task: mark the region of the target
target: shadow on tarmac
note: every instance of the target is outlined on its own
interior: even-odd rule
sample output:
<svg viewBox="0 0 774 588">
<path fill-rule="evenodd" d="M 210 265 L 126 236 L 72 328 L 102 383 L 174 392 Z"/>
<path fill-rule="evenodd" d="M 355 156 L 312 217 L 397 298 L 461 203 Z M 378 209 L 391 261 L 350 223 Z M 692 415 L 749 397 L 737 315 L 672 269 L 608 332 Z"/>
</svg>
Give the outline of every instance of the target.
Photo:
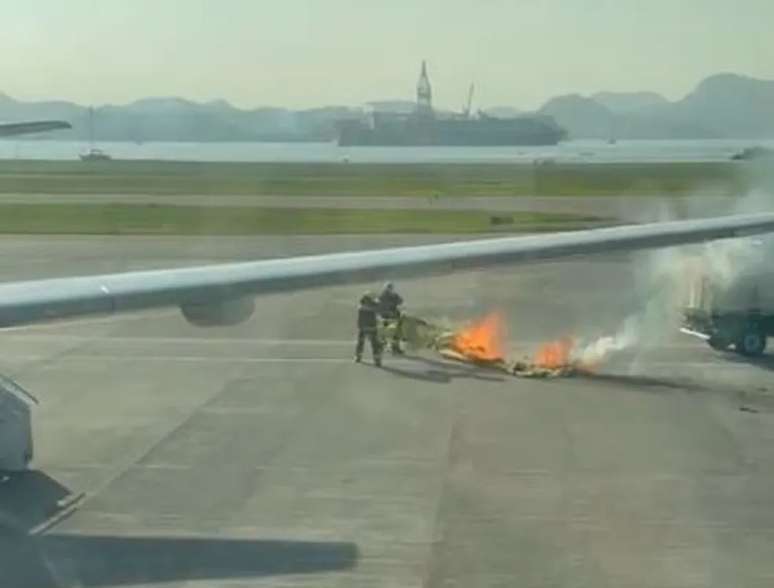
<svg viewBox="0 0 774 588">
<path fill-rule="evenodd" d="M 57 569 L 58 579 L 65 580 L 65 584 L 93 587 L 217 579 L 260 577 L 277 575 L 317 573 L 353 569 L 358 559 L 358 550 L 355 544 L 344 542 L 319 542 L 264 540 L 244 540 L 200 538 L 92 536 L 52 534 L 39 538 L 44 558 Z"/>
<path fill-rule="evenodd" d="M 424 370 L 404 369 L 389 363 L 389 357 L 385 361 L 381 368 L 389 373 L 415 380 L 439 384 L 448 384 L 457 379 L 470 379 L 479 381 L 496 382 L 505 381 L 505 377 L 498 375 L 491 370 L 474 365 L 454 364 L 419 356 L 404 356 L 403 359 L 418 364 L 423 364 L 429 368 Z"/>
<path fill-rule="evenodd" d="M 31 472 L 0 482 L 0 587 L 5 588 L 56 588 L 74 586 L 94 587 L 193 581 L 198 580 L 261 577 L 274 575 L 319 573 L 353 569 L 359 558 L 357 544 L 347 542 L 332 542 L 232 539 L 92 535 L 53 533 L 41 535 L 31 534 L 31 530 L 57 512 L 57 505 L 70 494 L 65 487 L 41 472 Z"/>
<path fill-rule="evenodd" d="M 635 388 L 642 391 L 647 391 L 656 393 L 661 392 L 673 391 L 696 392 L 708 392 L 712 391 L 705 386 L 698 383 L 685 380 L 644 375 L 630 375 L 599 373 L 588 373 L 578 376 L 586 381 L 613 385 L 618 386 Z"/>
<path fill-rule="evenodd" d="M 714 385 L 710 383 L 701 383 L 684 379 L 673 379 L 640 375 L 620 375 L 604 374 L 585 374 L 581 377 L 587 381 L 608 384 L 638 392 L 666 395 L 683 393 L 694 395 L 698 398 L 711 398 L 722 399 L 744 412 L 774 414 L 774 397 L 767 386 L 745 387 L 742 381 L 738 386 Z M 756 366 L 761 359 L 746 359 L 740 356 L 736 363 L 749 363 Z M 769 358 L 768 369 L 774 370 L 774 358 Z"/>
<path fill-rule="evenodd" d="M 4 523 L 27 532 L 55 515 L 61 510 L 63 502 L 72 496 L 70 490 L 51 477 L 40 471 L 27 471 L 13 474 L 7 477 L 0 477 L 0 524 Z"/>
<path fill-rule="evenodd" d="M 758 357 L 747 357 L 734 352 L 729 352 L 724 355 L 725 358 L 734 363 L 739 363 L 746 364 L 769 370 L 774 372 L 774 355 L 765 355 Z"/>
</svg>

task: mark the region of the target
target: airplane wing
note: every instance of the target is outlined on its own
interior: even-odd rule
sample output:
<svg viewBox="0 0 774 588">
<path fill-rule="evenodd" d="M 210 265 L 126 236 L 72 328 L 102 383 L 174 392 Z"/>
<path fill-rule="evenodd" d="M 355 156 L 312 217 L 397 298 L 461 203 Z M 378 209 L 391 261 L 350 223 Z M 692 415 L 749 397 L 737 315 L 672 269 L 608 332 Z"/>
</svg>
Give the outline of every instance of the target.
<svg viewBox="0 0 774 588">
<path fill-rule="evenodd" d="M 0 327 L 95 314 L 109 314 L 163 307 L 180 307 L 187 320 L 198 325 L 220 325 L 235 324 L 250 317 L 254 308 L 254 297 L 258 295 L 333 285 L 364 283 L 376 280 L 446 274 L 498 265 L 525 263 L 588 254 L 665 247 L 774 231 L 774 212 L 709 219 L 666 222 L 531 236 L 511 237 L 450 243 L 214 265 L 186 268 L 40 280 L 0 284 Z"/>
<path fill-rule="evenodd" d="M 0 123 L 0 137 L 24 134 L 71 128 L 71 124 L 65 121 L 50 120 L 44 121 L 35 121 L 12 123 Z"/>
</svg>

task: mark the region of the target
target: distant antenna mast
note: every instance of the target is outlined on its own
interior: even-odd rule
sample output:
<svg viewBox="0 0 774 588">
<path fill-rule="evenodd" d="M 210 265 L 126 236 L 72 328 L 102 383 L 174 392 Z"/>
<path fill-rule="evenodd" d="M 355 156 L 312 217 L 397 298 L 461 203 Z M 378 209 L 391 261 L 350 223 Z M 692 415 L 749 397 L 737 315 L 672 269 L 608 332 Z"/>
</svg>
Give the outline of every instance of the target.
<svg viewBox="0 0 774 588">
<path fill-rule="evenodd" d="M 419 114 L 428 116 L 432 115 L 432 91 L 426 67 L 426 62 L 423 60 L 421 69 L 420 76 L 417 86 L 417 109 Z"/>
<path fill-rule="evenodd" d="M 472 105 L 472 101 L 474 93 L 474 84 L 470 84 L 468 95 L 467 97 L 467 101 L 463 108 L 463 113 L 465 118 L 469 118 L 471 110 Z"/>
<path fill-rule="evenodd" d="M 94 149 L 94 109 L 92 105 L 88 111 L 89 136 L 89 142 L 90 148 Z"/>
<path fill-rule="evenodd" d="M 608 139 L 608 144 L 615 144 L 617 141 L 617 137 L 616 120 L 615 115 L 611 113 L 610 118 L 610 135 Z"/>
</svg>

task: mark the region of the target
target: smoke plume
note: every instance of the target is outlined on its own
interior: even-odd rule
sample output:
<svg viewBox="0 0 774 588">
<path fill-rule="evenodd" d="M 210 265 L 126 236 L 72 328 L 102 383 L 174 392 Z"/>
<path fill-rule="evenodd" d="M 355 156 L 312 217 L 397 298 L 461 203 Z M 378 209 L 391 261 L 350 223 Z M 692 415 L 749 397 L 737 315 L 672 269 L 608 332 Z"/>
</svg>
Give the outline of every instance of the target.
<svg viewBox="0 0 774 588">
<path fill-rule="evenodd" d="M 762 271 L 767 260 L 774 259 L 774 239 L 766 237 L 755 237 L 715 241 L 700 245 L 655 250 L 635 256 L 635 286 L 642 295 L 640 308 L 622 321 L 613 334 L 591 339 L 578 338 L 570 356 L 570 361 L 580 366 L 597 367 L 620 352 L 628 351 L 631 358 L 629 365 L 630 372 L 640 372 L 643 350 L 661 345 L 672 337 L 681 320 L 681 311 L 690 301 L 700 275 L 719 285 L 727 287 L 744 274 Z M 748 214 L 774 210 L 773 193 L 765 184 L 735 200 L 729 199 L 729 214 Z M 702 216 L 701 198 L 696 197 L 680 203 L 686 216 Z M 674 211 L 661 207 L 661 220 L 674 220 L 678 218 Z"/>
</svg>

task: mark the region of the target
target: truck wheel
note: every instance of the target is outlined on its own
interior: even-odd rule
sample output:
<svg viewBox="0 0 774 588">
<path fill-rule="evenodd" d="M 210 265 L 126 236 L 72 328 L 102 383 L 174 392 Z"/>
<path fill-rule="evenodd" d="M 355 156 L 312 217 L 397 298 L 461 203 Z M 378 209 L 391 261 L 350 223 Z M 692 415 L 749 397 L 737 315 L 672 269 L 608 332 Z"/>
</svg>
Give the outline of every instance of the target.
<svg viewBox="0 0 774 588">
<path fill-rule="evenodd" d="M 744 331 L 736 344 L 736 349 L 740 354 L 751 357 L 754 357 L 762 355 L 766 347 L 767 340 L 765 335 L 760 330 L 753 328 Z"/>
</svg>

